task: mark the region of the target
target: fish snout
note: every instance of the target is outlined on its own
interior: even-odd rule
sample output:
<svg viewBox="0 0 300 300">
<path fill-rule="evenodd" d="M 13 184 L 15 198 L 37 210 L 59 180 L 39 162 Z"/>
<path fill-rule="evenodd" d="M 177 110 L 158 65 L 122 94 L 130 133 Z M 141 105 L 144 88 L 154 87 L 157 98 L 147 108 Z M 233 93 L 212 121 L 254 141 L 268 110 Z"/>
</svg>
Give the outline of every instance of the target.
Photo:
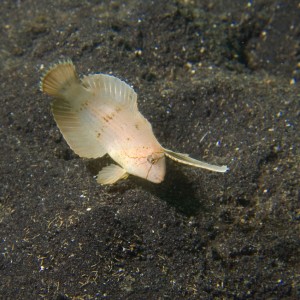
<svg viewBox="0 0 300 300">
<path fill-rule="evenodd" d="M 166 171 L 166 168 L 165 157 L 163 156 L 156 160 L 154 164 L 151 165 L 147 178 L 147 180 L 148 180 L 154 183 L 161 183 L 164 179 Z"/>
</svg>

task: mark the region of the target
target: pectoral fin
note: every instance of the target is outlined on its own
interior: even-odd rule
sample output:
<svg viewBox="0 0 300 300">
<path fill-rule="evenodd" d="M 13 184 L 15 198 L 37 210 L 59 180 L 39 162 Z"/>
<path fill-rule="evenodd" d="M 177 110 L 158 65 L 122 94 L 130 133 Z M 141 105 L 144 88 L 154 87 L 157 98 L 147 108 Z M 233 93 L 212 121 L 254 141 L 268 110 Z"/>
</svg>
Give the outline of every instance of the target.
<svg viewBox="0 0 300 300">
<path fill-rule="evenodd" d="M 166 156 L 177 162 L 196 167 L 202 168 L 213 171 L 218 172 L 223 172 L 223 173 L 229 170 L 230 169 L 226 166 L 218 166 L 209 164 L 192 158 L 187 155 L 188 154 L 177 153 L 167 149 L 164 149 L 165 153 Z"/>
<path fill-rule="evenodd" d="M 124 179 L 128 177 L 128 172 L 127 174 L 126 170 L 119 166 L 114 164 L 112 164 L 108 166 L 103 168 L 98 174 L 97 178 L 97 182 L 101 184 L 112 184 L 116 182 L 121 179 Z"/>
</svg>

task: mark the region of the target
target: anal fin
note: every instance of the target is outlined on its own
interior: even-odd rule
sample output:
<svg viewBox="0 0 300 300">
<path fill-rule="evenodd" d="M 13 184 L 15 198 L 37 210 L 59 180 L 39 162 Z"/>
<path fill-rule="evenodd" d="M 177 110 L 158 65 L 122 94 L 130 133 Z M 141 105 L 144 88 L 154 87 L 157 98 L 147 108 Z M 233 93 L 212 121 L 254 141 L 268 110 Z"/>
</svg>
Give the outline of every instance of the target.
<svg viewBox="0 0 300 300">
<path fill-rule="evenodd" d="M 96 158 L 101 157 L 107 153 L 102 139 L 98 137 L 98 134 L 100 129 L 99 124 L 96 119 L 89 118 L 89 112 L 83 113 L 85 112 L 78 112 L 74 109 L 73 104 L 68 101 L 64 99 L 56 99 L 52 106 L 52 111 L 55 119 L 60 130 L 71 149 L 77 154 L 82 157 L 89 158 Z"/>
<path fill-rule="evenodd" d="M 98 174 L 97 178 L 97 182 L 101 184 L 112 184 L 116 182 L 121 179 L 124 179 L 128 177 L 128 172 L 127 174 L 126 170 L 119 166 L 114 164 L 112 164 L 108 166 L 103 168 Z"/>
</svg>

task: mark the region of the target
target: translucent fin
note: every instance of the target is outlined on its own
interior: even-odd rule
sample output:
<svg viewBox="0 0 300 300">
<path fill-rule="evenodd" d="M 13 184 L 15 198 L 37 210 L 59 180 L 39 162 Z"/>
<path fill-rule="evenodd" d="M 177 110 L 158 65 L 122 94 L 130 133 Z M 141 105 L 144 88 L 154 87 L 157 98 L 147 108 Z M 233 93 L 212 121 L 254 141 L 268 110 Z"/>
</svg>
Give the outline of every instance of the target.
<svg viewBox="0 0 300 300">
<path fill-rule="evenodd" d="M 229 170 L 230 169 L 226 166 L 218 166 L 209 164 L 192 158 L 187 155 L 188 154 L 177 153 L 167 149 L 164 149 L 165 153 L 165 155 L 175 161 L 192 166 L 202 168 L 213 171 L 218 172 L 223 172 L 223 173 Z"/>
<path fill-rule="evenodd" d="M 89 90 L 91 90 L 99 96 L 99 99 L 103 101 L 111 101 L 118 105 L 128 108 L 133 112 L 138 111 L 137 104 L 137 95 L 133 89 L 127 84 L 114 76 L 102 74 L 94 74 L 96 75 L 91 75 L 83 77 L 82 84 Z"/>
<path fill-rule="evenodd" d="M 63 97 L 65 93 L 69 90 L 74 90 L 74 86 L 80 87 L 80 81 L 76 72 L 75 67 L 71 60 L 60 62 L 56 64 L 49 68 L 47 72 L 42 76 L 40 83 L 40 87 L 41 91 L 45 93 L 54 97 Z"/>
<path fill-rule="evenodd" d="M 52 111 L 55 119 L 59 128 L 68 144 L 73 151 L 77 154 L 82 157 L 89 158 L 96 158 L 101 157 L 107 152 L 103 145 L 100 137 L 92 128 L 90 123 L 86 122 L 79 113 L 75 111 L 72 105 L 69 101 L 62 99 L 56 99 L 52 106 Z"/>
<path fill-rule="evenodd" d="M 61 132 L 72 150 L 81 157 L 92 158 L 97 158 L 102 156 L 107 153 L 100 139 L 100 133 L 94 119 L 89 118 L 89 115 L 79 110 L 80 105 L 84 101 L 92 96 L 90 92 L 88 92 L 79 79 L 74 66 L 72 62 L 69 59 L 68 61 L 60 62 L 52 66 L 41 79 L 40 87 L 42 91 L 56 98 L 52 105 L 52 110 L 54 117 Z"/>
<path fill-rule="evenodd" d="M 112 184 L 116 182 L 121 179 L 124 179 L 128 177 L 128 173 L 126 173 L 126 170 L 117 165 L 113 164 L 103 168 L 98 174 L 97 178 L 97 182 L 101 184 Z"/>
</svg>

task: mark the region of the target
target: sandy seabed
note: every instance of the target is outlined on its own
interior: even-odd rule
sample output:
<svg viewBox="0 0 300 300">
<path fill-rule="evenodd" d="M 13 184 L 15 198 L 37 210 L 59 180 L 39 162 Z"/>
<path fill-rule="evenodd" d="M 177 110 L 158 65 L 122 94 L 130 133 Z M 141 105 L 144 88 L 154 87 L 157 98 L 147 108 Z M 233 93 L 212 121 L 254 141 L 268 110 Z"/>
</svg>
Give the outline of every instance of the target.
<svg viewBox="0 0 300 300">
<path fill-rule="evenodd" d="M 108 1 L 2 1 L 0 15 L 0 143 L 0 299 L 293 299 L 300 298 L 300 264 L 299 133 L 300 9 L 298 1 L 213 1 Z M 223 174 L 187 167 L 168 160 L 166 181 L 157 185 L 132 176 L 112 186 L 99 186 L 94 177 L 99 170 L 111 162 L 109 157 L 93 160 L 82 159 L 73 153 L 62 137 L 51 114 L 51 99 L 39 92 L 39 79 L 45 69 L 53 63 L 66 58 L 72 59 L 80 74 L 101 73 L 113 74 L 133 86 L 138 95 L 138 107 L 151 123 L 156 136 L 163 146 L 215 164 L 228 164 L 230 172 Z"/>
</svg>

